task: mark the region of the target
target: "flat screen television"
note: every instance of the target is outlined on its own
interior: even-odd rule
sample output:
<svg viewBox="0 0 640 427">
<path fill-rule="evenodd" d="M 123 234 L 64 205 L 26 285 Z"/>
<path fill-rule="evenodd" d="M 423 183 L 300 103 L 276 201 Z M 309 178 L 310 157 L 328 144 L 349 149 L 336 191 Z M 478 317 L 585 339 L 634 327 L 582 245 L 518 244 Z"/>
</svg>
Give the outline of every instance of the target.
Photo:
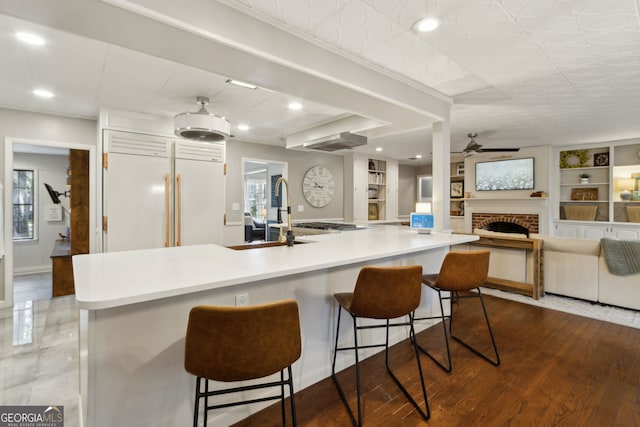
<svg viewBox="0 0 640 427">
<path fill-rule="evenodd" d="M 530 190 L 534 189 L 534 157 L 524 158 L 481 162 L 477 162 L 475 166 L 475 183 L 476 191 L 524 190 Z"/>
<path fill-rule="evenodd" d="M 434 227 L 434 215 L 431 213 L 421 213 L 411 212 L 410 215 L 410 228 L 417 231 L 422 234 L 429 234 Z"/>
<path fill-rule="evenodd" d="M 45 186 L 51 199 L 54 204 L 60 204 L 59 193 L 52 188 L 49 184 L 45 183 L 44 184 Z"/>
</svg>

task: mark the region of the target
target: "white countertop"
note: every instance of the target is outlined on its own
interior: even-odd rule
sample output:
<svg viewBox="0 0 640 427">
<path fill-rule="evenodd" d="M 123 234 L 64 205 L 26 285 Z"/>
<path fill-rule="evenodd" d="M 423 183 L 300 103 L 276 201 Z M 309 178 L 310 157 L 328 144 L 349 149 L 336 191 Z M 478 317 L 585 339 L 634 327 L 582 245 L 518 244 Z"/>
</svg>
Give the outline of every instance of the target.
<svg viewBox="0 0 640 427">
<path fill-rule="evenodd" d="M 286 246 L 244 250 L 234 250 L 218 245 L 202 245 L 73 256 L 73 265 L 78 308 L 92 310 L 104 309 L 250 282 L 393 256 L 418 252 L 435 248 L 477 240 L 478 236 L 457 234 L 440 234 L 422 235 L 407 227 L 393 226 L 380 226 L 370 229 L 301 237 L 297 240 L 308 242 L 291 247 Z"/>
</svg>

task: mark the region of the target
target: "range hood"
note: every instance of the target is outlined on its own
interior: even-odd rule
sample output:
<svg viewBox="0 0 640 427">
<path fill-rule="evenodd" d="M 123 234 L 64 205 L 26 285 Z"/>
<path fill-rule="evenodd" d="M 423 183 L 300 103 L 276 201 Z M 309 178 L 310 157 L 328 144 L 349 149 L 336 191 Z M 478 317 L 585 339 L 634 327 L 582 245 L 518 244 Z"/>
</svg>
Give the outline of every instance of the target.
<svg viewBox="0 0 640 427">
<path fill-rule="evenodd" d="M 228 138 L 230 134 L 230 125 L 229 121 L 222 117 L 208 112 L 205 107 L 209 102 L 208 97 L 198 96 L 197 101 L 201 109 L 193 113 L 187 112 L 176 115 L 174 119 L 174 131 L 175 135 L 188 139 L 207 142 L 216 141 L 222 141 Z"/>
<path fill-rule="evenodd" d="M 350 133 L 351 132 L 344 132 L 332 135 L 310 141 L 304 144 L 304 148 L 312 149 L 331 152 L 343 149 L 349 149 L 367 144 L 367 138 L 363 136 Z"/>
</svg>

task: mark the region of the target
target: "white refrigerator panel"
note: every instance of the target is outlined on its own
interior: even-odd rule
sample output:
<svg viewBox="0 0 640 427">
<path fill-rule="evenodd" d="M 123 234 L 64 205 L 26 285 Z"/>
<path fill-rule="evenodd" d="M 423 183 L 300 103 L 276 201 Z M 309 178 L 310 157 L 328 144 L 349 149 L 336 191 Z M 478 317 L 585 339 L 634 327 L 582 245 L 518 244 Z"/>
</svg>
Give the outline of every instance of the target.
<svg viewBox="0 0 640 427">
<path fill-rule="evenodd" d="M 179 246 L 212 243 L 221 244 L 224 224 L 224 164 L 220 162 L 175 159 L 175 209 L 175 245 Z"/>
<path fill-rule="evenodd" d="M 105 174 L 104 191 L 104 214 L 107 218 L 107 229 L 105 233 L 104 250 L 110 252 L 164 247 L 171 244 L 171 189 L 171 162 L 169 158 L 110 153 L 108 169 Z M 165 208 L 169 199 L 169 211 Z M 169 234 L 167 234 L 167 225 L 169 225 Z"/>
</svg>

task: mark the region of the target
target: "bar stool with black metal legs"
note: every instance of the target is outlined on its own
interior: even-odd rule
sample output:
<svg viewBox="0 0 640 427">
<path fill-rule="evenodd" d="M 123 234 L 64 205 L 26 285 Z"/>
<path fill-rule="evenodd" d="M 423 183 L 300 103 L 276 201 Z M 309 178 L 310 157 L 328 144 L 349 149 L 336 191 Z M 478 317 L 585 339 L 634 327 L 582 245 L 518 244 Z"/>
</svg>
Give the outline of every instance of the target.
<svg viewBox="0 0 640 427">
<path fill-rule="evenodd" d="M 451 372 L 452 366 L 448 335 L 452 338 L 495 366 L 500 365 L 500 358 L 480 288 L 487 281 L 490 253 L 489 250 L 458 252 L 448 252 L 438 274 L 431 274 L 423 275 L 422 280 L 424 284 L 438 293 L 441 316 L 414 318 L 414 320 L 442 319 L 442 323 L 445 340 L 447 359 L 446 365 L 418 344 L 418 348 L 446 372 Z M 496 359 L 492 359 L 453 334 L 454 307 L 459 300 L 468 298 L 479 298 Z M 443 305 L 443 300 L 450 300 L 450 315 L 445 315 Z M 446 319 L 449 319 L 449 330 L 447 335 Z M 443 296 L 443 292 L 447 292 L 449 296 Z M 471 292 L 474 288 L 477 292 Z"/>
<path fill-rule="evenodd" d="M 289 390 L 291 415 L 294 427 L 296 423 L 293 385 L 291 365 L 301 356 L 301 339 L 298 306 L 295 300 L 286 300 L 268 304 L 239 307 L 215 306 L 198 306 L 191 309 L 187 328 L 184 361 L 186 371 L 196 376 L 196 387 L 193 426 L 198 425 L 200 399 L 204 399 L 204 425 L 207 426 L 207 415 L 209 410 L 278 399 L 281 399 L 282 423 L 286 426 L 285 403 L 285 385 Z M 273 387 L 280 387 L 279 394 L 253 399 L 243 399 L 227 403 L 209 405 L 209 397 Z M 264 378 L 280 371 L 280 381 L 272 381 L 209 391 L 209 381 L 234 382 Z M 203 392 L 201 385 L 203 379 L 205 384 Z M 285 369 L 288 374 L 286 380 L 284 373 Z"/>
<path fill-rule="evenodd" d="M 339 304 L 334 352 L 332 367 L 332 377 L 354 425 L 361 426 L 363 419 L 361 403 L 360 372 L 358 350 L 376 347 L 385 347 L 385 364 L 387 371 L 408 399 L 424 419 L 429 419 L 430 413 L 419 354 L 414 338 L 415 334 L 412 314 L 419 305 L 421 296 L 421 288 L 422 266 L 381 267 L 366 266 L 361 269 L 353 292 L 345 293 L 333 294 Z M 409 326 L 409 334 L 412 339 L 425 407 L 424 411 L 398 379 L 389 366 L 389 328 L 396 326 Z M 335 373 L 337 352 L 346 350 L 353 350 L 355 355 L 356 388 L 357 402 L 357 420 Z M 338 343 L 341 314 L 344 309 L 351 317 L 353 322 L 354 338 L 354 345 L 347 347 L 338 347 Z M 380 344 L 360 345 L 358 341 L 358 331 L 373 328 L 386 328 L 386 341 Z M 358 325 L 357 318 L 365 318 L 386 320 L 383 324 L 371 325 Z M 398 318 L 406 315 L 409 321 L 400 323 L 390 323 L 390 320 Z"/>
</svg>

